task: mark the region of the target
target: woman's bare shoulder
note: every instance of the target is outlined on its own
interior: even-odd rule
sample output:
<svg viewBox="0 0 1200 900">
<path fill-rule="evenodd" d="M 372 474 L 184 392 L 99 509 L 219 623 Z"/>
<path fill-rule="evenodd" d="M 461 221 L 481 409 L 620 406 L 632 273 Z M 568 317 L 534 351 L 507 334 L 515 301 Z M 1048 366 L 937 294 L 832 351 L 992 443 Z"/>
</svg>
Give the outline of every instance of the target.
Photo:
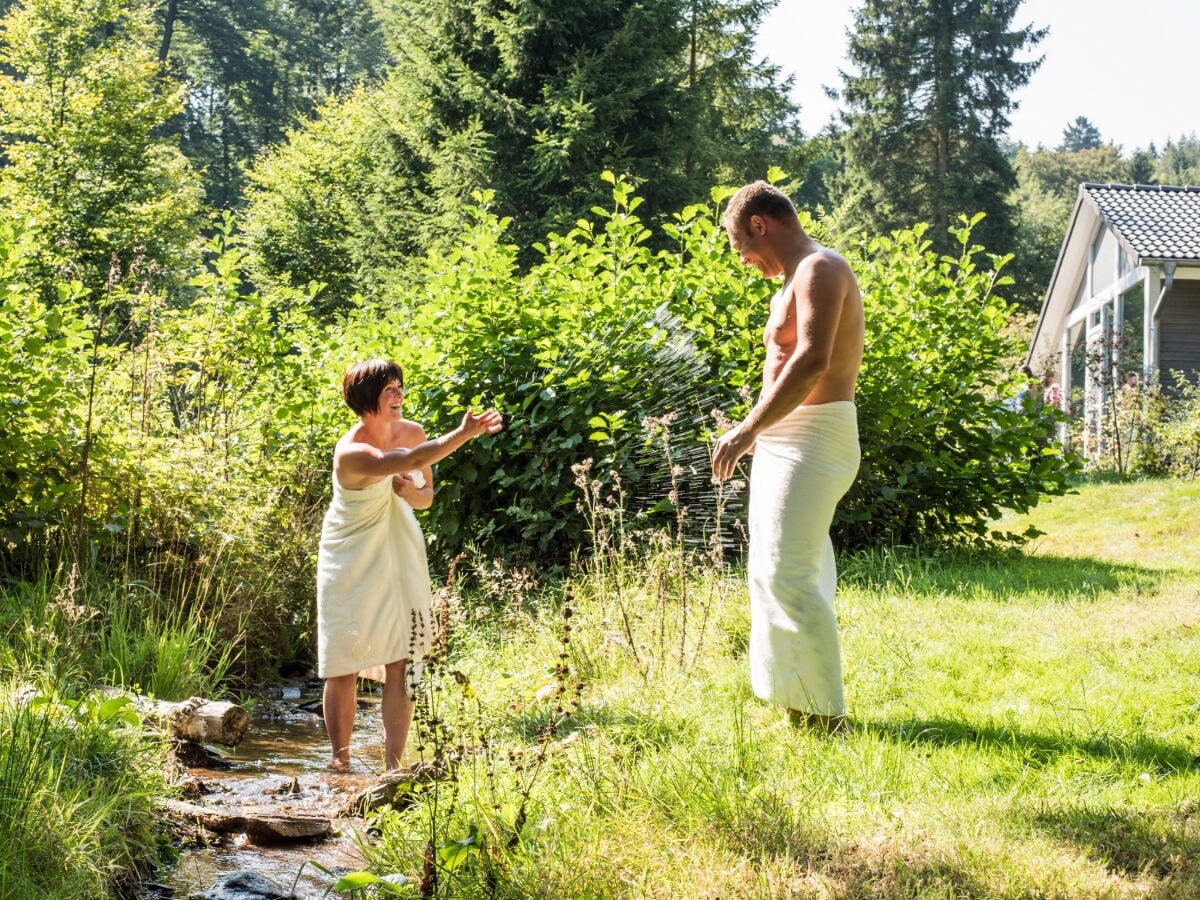
<svg viewBox="0 0 1200 900">
<path fill-rule="evenodd" d="M 427 440 L 426 432 L 419 423 L 407 419 L 403 419 L 396 424 L 393 432 L 396 442 L 396 446 L 407 448 L 413 447 Z"/>
</svg>

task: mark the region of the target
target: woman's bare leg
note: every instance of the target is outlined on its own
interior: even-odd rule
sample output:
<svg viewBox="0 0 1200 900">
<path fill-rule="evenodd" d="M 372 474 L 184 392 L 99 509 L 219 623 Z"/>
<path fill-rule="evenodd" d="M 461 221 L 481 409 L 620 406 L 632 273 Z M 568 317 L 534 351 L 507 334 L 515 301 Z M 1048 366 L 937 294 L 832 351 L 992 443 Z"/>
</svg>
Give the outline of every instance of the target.
<svg viewBox="0 0 1200 900">
<path fill-rule="evenodd" d="M 348 769 L 350 764 L 349 747 L 356 709 L 356 674 L 352 674 L 334 677 L 326 680 L 323 693 L 323 715 L 332 750 L 330 770 L 340 771 Z"/>
<path fill-rule="evenodd" d="M 413 712 L 413 704 L 408 694 L 406 680 L 406 659 L 386 665 L 386 680 L 384 684 L 381 708 L 385 735 L 385 765 L 388 772 L 398 768 L 407 740 Z"/>
</svg>

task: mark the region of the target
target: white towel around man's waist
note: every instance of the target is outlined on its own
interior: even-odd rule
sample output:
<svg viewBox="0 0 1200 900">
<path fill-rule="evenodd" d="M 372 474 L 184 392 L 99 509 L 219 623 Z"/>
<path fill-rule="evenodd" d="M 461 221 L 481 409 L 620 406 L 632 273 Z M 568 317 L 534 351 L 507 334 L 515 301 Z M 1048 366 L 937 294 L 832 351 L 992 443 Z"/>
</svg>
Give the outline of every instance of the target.
<svg viewBox="0 0 1200 900">
<path fill-rule="evenodd" d="M 837 503 L 853 483 L 861 459 L 854 403 L 836 402 L 799 408 L 758 436 L 751 469 L 749 508 L 749 575 L 752 621 L 749 651 L 752 688 L 761 699 L 805 713 L 836 716 L 845 712 L 838 625 L 834 609 L 836 566 L 829 530 Z"/>
<path fill-rule="evenodd" d="M 385 664 L 409 658 L 413 681 L 430 643 L 432 601 L 424 539 L 410 504 L 394 494 L 390 476 L 360 490 L 342 489 L 334 477 L 333 499 L 324 518 L 318 556 L 317 587 L 318 637 L 318 675 L 324 679 L 357 672 L 362 677 L 384 682 Z M 412 473 L 419 488 L 425 483 L 420 471 Z"/>
</svg>

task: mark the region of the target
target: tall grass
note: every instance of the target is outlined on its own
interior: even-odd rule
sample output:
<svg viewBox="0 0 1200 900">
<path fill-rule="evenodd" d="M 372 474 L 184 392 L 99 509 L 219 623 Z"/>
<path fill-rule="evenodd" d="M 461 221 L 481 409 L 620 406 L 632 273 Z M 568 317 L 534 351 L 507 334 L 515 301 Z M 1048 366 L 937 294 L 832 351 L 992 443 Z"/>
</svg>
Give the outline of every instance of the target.
<svg viewBox="0 0 1200 900">
<path fill-rule="evenodd" d="M 37 580 L 9 582 L 0 591 L 0 897 L 24 900 L 58 897 L 82 900 L 120 896 L 153 864 L 164 836 L 152 803 L 164 790 L 165 741 L 145 732 L 122 699 L 108 699 L 93 690 L 101 685 L 126 688 L 169 700 L 219 693 L 236 659 L 237 646 L 218 635 L 222 610 L 160 595 L 142 583 L 105 582 L 95 575 L 81 577 L 45 575 Z"/>
<path fill-rule="evenodd" d="M 504 597 L 450 596 L 450 653 L 438 687 L 440 716 L 462 758 L 450 782 L 425 787 L 411 807 L 381 817 L 382 838 L 368 849 L 375 873 L 406 875 L 416 895 L 451 897 L 1200 897 L 1200 713 L 1194 688 L 1200 649 L 1200 559 L 1165 551 L 1200 539 L 1194 486 L 1153 481 L 1134 494 L 1110 495 L 1111 485 L 1089 485 L 1032 517 L 1048 535 L 1026 553 L 930 555 L 894 548 L 843 559 L 839 605 L 853 732 L 833 738 L 794 728 L 749 693 L 746 670 L 747 601 L 741 576 L 699 564 L 681 568 L 668 544 L 656 555 L 610 554 L 563 585 Z M 562 606 L 571 597 L 567 654 L 582 688 L 578 707 L 564 707 L 547 688 L 564 645 Z M 1140 527 L 1138 541 L 1061 552 L 1113 507 L 1123 511 L 1110 528 Z M 531 788 L 520 766 L 545 745 L 540 776 Z M 1160 519 L 1146 509 L 1185 506 Z M 542 744 L 547 722 L 557 722 L 552 741 Z"/>
<path fill-rule="evenodd" d="M 127 709 L 118 702 L 89 698 L 69 701 L 52 692 L 38 693 L 9 681 L 0 683 L 0 896 L 21 900 L 51 897 L 106 898 L 131 885 L 133 877 L 152 860 L 162 837 L 152 804 L 162 789 L 161 767 L 164 748 L 148 741 Z"/>
<path fill-rule="evenodd" d="M 176 597 L 161 596 L 143 582 L 105 582 L 93 577 L 81 584 L 66 576 L 45 575 L 36 581 L 11 583 L 0 587 L 0 675 L 23 677 L 30 673 L 44 673 L 56 687 L 78 682 L 88 685 L 109 685 L 138 691 L 166 700 L 183 700 L 191 695 L 221 692 L 241 652 L 235 638 L 231 641 L 221 607 L 189 606 Z"/>
</svg>

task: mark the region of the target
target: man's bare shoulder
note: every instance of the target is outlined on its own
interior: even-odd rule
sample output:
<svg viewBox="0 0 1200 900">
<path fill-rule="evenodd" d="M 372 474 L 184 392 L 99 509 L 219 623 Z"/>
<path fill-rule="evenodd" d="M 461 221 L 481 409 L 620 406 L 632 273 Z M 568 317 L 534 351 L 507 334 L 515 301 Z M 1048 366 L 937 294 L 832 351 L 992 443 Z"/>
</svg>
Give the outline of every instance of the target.
<svg viewBox="0 0 1200 900">
<path fill-rule="evenodd" d="M 819 245 L 816 250 L 804 257 L 799 266 L 800 271 L 807 271 L 813 277 L 842 277 L 853 274 L 849 263 L 841 254 L 830 248 Z"/>
<path fill-rule="evenodd" d="M 793 280 L 797 294 L 812 295 L 827 295 L 831 292 L 841 297 L 853 294 L 857 283 L 849 263 L 841 254 L 829 248 L 819 246 L 815 250 L 803 258 L 797 268 L 796 276 Z"/>
</svg>

